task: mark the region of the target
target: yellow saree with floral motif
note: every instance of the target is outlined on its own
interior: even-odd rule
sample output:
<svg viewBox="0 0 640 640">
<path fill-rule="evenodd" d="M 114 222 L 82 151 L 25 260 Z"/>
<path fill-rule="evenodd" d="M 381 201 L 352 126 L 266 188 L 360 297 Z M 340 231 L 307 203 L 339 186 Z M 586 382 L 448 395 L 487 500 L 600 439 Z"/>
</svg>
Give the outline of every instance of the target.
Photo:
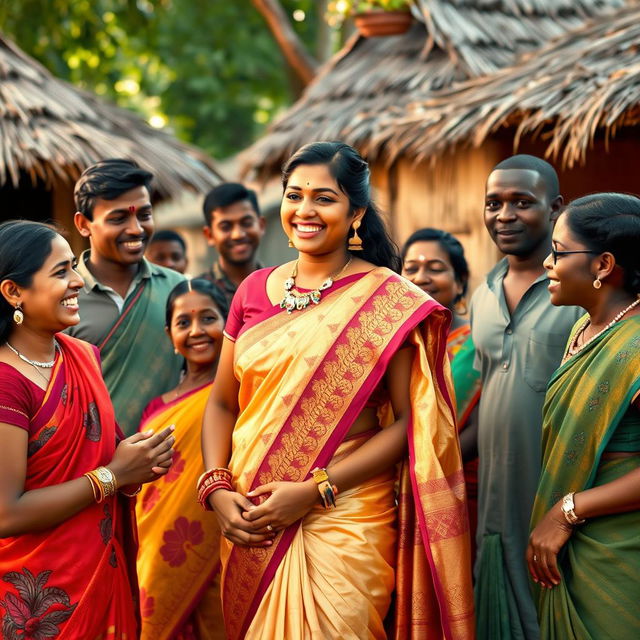
<svg viewBox="0 0 640 640">
<path fill-rule="evenodd" d="M 141 640 L 224 640 L 218 579 L 220 570 L 219 551 L 220 530 L 214 514 L 203 510 L 198 503 L 195 488 L 197 479 L 204 470 L 200 449 L 201 418 L 212 386 L 208 384 L 167 403 L 153 401 L 158 407 L 143 418 L 140 430 L 157 432 L 171 424 L 176 425 L 173 464 L 168 473 L 157 481 L 144 485 L 136 506 L 140 544 L 137 562 L 141 599 L 142 629 Z"/>
<path fill-rule="evenodd" d="M 379 385 L 391 358 L 401 346 L 411 344 L 414 352 L 410 387 L 412 413 L 407 435 L 408 453 L 399 470 L 382 471 L 358 487 L 339 493 L 335 510 L 316 509 L 277 535 L 272 548 L 242 548 L 222 540 L 222 599 L 228 639 L 345 640 L 367 638 L 472 639 L 474 622 L 465 491 L 446 348 L 449 314 L 421 290 L 386 268 L 378 268 L 324 292 L 321 303 L 289 315 L 274 305 L 243 326 L 235 343 L 235 374 L 240 383 L 238 419 L 234 431 L 230 466 L 237 491 L 244 493 L 271 481 L 304 481 L 315 466 L 327 467 L 351 453 L 378 430 L 346 438 L 353 423 Z M 381 429 L 390 423 L 390 404 L 384 397 L 378 411 Z"/>
</svg>

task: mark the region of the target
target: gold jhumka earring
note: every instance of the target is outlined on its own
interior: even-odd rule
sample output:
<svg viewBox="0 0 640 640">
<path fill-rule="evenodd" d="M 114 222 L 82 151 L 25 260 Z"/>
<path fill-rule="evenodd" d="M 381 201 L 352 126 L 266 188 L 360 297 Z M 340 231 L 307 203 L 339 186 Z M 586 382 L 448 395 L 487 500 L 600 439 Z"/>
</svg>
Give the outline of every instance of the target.
<svg viewBox="0 0 640 640">
<path fill-rule="evenodd" d="M 20 304 L 17 304 L 14 311 L 13 315 L 13 319 L 14 321 L 17 325 L 21 325 L 23 323 L 24 319 L 24 315 Z"/>
<path fill-rule="evenodd" d="M 348 250 L 353 251 L 363 251 L 363 240 L 359 237 L 357 232 L 359 227 L 361 226 L 361 222 L 357 219 L 352 226 L 354 234 L 349 240 L 348 245 Z"/>
</svg>

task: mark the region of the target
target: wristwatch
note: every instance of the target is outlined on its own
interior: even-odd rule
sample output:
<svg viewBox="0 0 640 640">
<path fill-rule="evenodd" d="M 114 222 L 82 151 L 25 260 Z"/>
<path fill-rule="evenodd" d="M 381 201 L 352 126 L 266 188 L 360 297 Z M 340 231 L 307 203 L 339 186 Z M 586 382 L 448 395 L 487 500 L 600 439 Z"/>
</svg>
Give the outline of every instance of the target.
<svg viewBox="0 0 640 640">
<path fill-rule="evenodd" d="M 562 502 L 561 508 L 565 518 L 569 524 L 573 526 L 581 524 L 585 522 L 585 519 L 581 519 L 575 514 L 574 492 L 570 492 L 563 497 Z"/>
</svg>

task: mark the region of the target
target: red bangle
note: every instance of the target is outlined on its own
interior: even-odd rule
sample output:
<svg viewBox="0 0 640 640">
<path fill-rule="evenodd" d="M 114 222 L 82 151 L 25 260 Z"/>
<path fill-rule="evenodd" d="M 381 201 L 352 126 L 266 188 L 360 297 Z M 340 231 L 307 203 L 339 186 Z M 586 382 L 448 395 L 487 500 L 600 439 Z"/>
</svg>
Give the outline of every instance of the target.
<svg viewBox="0 0 640 640">
<path fill-rule="evenodd" d="M 222 480 L 213 482 L 201 487 L 198 493 L 198 501 L 204 509 L 209 511 L 213 510 L 208 501 L 208 497 L 216 491 L 221 489 L 223 490 L 234 491 L 231 483 L 225 480 Z"/>
</svg>

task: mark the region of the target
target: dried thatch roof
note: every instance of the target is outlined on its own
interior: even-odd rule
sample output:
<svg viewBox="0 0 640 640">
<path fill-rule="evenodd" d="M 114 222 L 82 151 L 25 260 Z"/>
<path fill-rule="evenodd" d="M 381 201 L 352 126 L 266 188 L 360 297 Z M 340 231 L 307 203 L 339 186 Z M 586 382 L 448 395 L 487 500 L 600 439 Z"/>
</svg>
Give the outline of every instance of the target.
<svg viewBox="0 0 640 640">
<path fill-rule="evenodd" d="M 440 92 L 437 98 L 412 106 L 404 120 L 389 121 L 376 138 L 377 145 L 393 140 L 393 154 L 406 154 L 417 159 L 436 155 L 457 144 L 480 145 L 491 133 L 504 126 L 517 125 L 515 144 L 526 134 L 550 138 L 547 153 L 554 157 L 560 156 L 565 166 L 572 166 L 577 162 L 584 162 L 587 151 L 597 132 L 603 131 L 608 138 L 621 127 L 640 123 L 640 6 L 619 10 L 613 17 L 587 25 L 565 35 L 514 67 L 499 72 L 489 79 L 471 81 L 458 88 Z"/>
<path fill-rule="evenodd" d="M 515 60 L 518 53 L 537 49 L 553 38 L 581 25 L 590 17 L 600 15 L 623 5 L 625 0 L 417 0 L 415 14 L 421 17 L 408 33 L 402 36 L 375 38 L 354 37 L 338 54 L 327 63 L 299 101 L 274 124 L 266 135 L 246 151 L 242 159 L 244 172 L 254 169 L 259 177 L 277 172 L 285 159 L 302 144 L 320 139 L 341 139 L 356 147 L 371 160 L 384 150 L 375 138 L 382 122 L 394 117 L 405 117 L 408 104 L 432 97 L 434 92 L 455 82 L 491 73 Z"/>
<path fill-rule="evenodd" d="M 54 77 L 41 65 L 21 51 L 15 44 L 0 35 L 0 186 L 8 182 L 18 186 L 21 171 L 26 173 L 34 183 L 39 179 L 50 185 L 57 180 L 74 181 L 82 170 L 98 160 L 110 157 L 125 157 L 135 160 L 155 174 L 155 185 L 159 196 L 166 197 L 178 194 L 187 186 L 204 192 L 219 183 L 221 179 L 212 162 L 203 152 L 183 144 L 165 133 L 152 128 L 135 114 L 109 104 Z"/>
</svg>

